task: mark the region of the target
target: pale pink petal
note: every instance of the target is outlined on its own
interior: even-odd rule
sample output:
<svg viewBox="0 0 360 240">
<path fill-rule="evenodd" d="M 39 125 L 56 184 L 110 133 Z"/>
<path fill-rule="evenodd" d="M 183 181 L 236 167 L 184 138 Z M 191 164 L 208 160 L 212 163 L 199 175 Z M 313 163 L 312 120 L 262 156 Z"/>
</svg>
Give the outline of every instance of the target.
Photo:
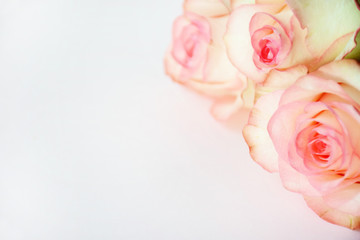
<svg viewBox="0 0 360 240">
<path fill-rule="evenodd" d="M 283 186 L 288 190 L 290 191 L 308 195 L 315 196 L 321 196 L 320 192 L 315 189 L 310 183 L 307 177 L 296 170 L 286 161 L 279 159 L 279 174 L 282 181 Z"/>
<path fill-rule="evenodd" d="M 231 7 L 233 10 L 243 5 L 255 4 L 256 1 L 254 0 L 231 0 Z"/>
<path fill-rule="evenodd" d="M 242 74 L 242 78 L 246 78 L 247 80 L 247 86 L 245 90 L 244 89 L 241 95 L 243 100 L 243 107 L 248 109 L 252 108 L 255 103 L 255 85 L 254 81 L 248 78 L 247 78 L 243 75 Z M 241 75 L 240 73 L 239 75 Z"/>
<path fill-rule="evenodd" d="M 329 78 L 338 82 L 342 84 L 341 85 L 349 95 L 359 103 L 360 103 L 360 98 L 359 92 L 349 91 L 348 93 L 348 87 L 345 85 L 350 85 L 354 89 L 360 91 L 360 65 L 357 61 L 348 59 L 348 60 L 335 61 L 323 66 L 313 73 L 313 75 L 322 78 Z"/>
<path fill-rule="evenodd" d="M 323 198 L 324 200 L 330 207 L 335 208 L 341 211 L 346 212 L 353 215 L 360 216 L 360 185 L 359 183 L 355 183 L 345 188 L 340 189 L 336 191 L 326 195 Z"/>
<path fill-rule="evenodd" d="M 256 103 L 252 110 L 250 115 L 248 124 L 244 127 L 243 131 L 243 135 L 249 147 L 250 153 L 254 161 L 261 165 L 265 169 L 270 172 L 278 171 L 278 155 L 275 149 L 268 132 L 267 129 L 268 122 L 273 114 L 276 110 L 282 93 L 282 91 L 279 91 L 266 95 L 260 98 Z"/>
<path fill-rule="evenodd" d="M 327 194 L 337 189 L 341 189 L 352 185 L 356 182 L 356 179 L 347 180 L 341 175 L 335 174 L 335 173 L 331 175 L 330 174 L 326 174 L 320 175 L 322 174 L 312 176 L 308 176 L 308 180 L 313 187 L 319 192 L 323 195 Z"/>
<path fill-rule="evenodd" d="M 307 69 L 306 67 L 302 65 L 298 65 L 298 66 L 284 70 L 279 70 L 275 69 L 271 70 L 265 80 L 262 84 L 257 86 L 256 91 L 256 97 L 258 98 L 269 93 L 279 90 L 282 90 L 287 88 L 294 84 L 297 79 L 307 74 Z"/>
<path fill-rule="evenodd" d="M 346 134 L 350 137 L 351 145 L 355 147 L 360 145 L 360 128 L 354 128 L 354 126 L 360 126 L 360 118 L 359 109 L 357 109 L 352 105 L 344 103 L 335 102 L 331 104 L 339 118 L 341 119 L 341 123 L 343 124 L 344 132 L 346 128 L 347 129 Z"/>
<path fill-rule="evenodd" d="M 237 92 L 241 92 L 246 86 L 246 80 L 240 79 L 235 79 L 231 80 L 222 82 L 208 82 L 193 80 L 187 81 L 186 85 L 202 94 L 204 94 L 213 97 L 223 97 L 227 95 L 234 95 L 233 93 Z"/>
<path fill-rule="evenodd" d="M 294 132 L 296 132 L 297 124 L 296 120 L 298 116 L 302 114 L 305 108 L 308 103 L 306 102 L 295 102 L 289 103 L 285 105 L 281 105 L 281 103 L 284 93 L 280 100 L 280 104 L 271 118 L 268 124 L 267 128 L 270 136 L 279 155 L 279 159 L 286 161 L 289 161 L 288 156 L 289 158 L 288 151 L 288 145 L 291 141 L 293 137 Z"/>
<path fill-rule="evenodd" d="M 343 0 L 329 0 L 325 1 L 321 0 L 287 0 L 287 2 L 293 10 L 295 14 L 301 22 L 302 27 L 308 29 L 307 44 L 314 56 L 322 56 L 335 40 L 340 38 L 345 35 L 355 32 L 359 28 L 360 16 L 360 12 L 356 6 L 355 1 Z M 341 48 L 337 48 L 333 51 L 341 50 Z M 332 13 L 330 14 L 320 14 L 322 13 Z M 341 54 L 341 51 L 336 53 Z M 345 48 L 346 43 L 343 47 Z"/>
<path fill-rule="evenodd" d="M 307 31 L 306 29 L 302 29 L 299 22 L 297 18 L 293 15 L 290 19 L 290 31 L 292 35 L 292 46 L 291 50 L 288 55 L 284 60 L 279 68 L 286 68 L 300 64 L 306 65 L 310 68 L 312 66 L 313 62 L 318 60 L 308 51 L 308 50 L 306 46 L 306 39 Z"/>
<path fill-rule="evenodd" d="M 322 197 L 307 196 L 303 196 L 308 206 L 318 215 L 323 219 L 331 223 L 346 227 L 350 229 L 360 229 L 360 216 L 358 215 L 353 215 L 331 207 L 324 201 Z"/>
<path fill-rule="evenodd" d="M 281 100 L 281 104 L 285 104 L 290 103 L 297 101 L 302 101 L 313 102 L 319 100 L 324 93 L 329 93 L 337 95 L 345 99 L 351 100 L 346 93 L 338 83 L 334 81 L 335 79 L 331 80 L 320 78 L 314 74 L 310 74 L 306 76 L 301 78 L 297 81 L 295 85 L 291 86 L 284 94 Z M 318 74 L 318 72 L 315 73 Z"/>
<path fill-rule="evenodd" d="M 224 82 L 231 81 L 237 78 L 238 71 L 232 64 L 227 56 L 225 44 L 223 40 L 223 36 L 225 32 L 228 19 L 228 17 L 220 17 L 222 18 L 208 19 L 212 29 L 212 42 L 208 48 L 208 55 L 204 69 L 203 76 L 205 82 Z"/>
<path fill-rule="evenodd" d="M 240 94 L 238 95 L 225 97 L 218 100 L 216 100 L 211 109 L 211 112 L 215 119 L 223 121 L 228 119 L 240 109 L 243 105 L 243 101 Z"/>
<path fill-rule="evenodd" d="M 249 79 L 245 76 L 239 73 L 237 77 L 239 85 L 235 86 L 229 85 L 227 89 L 223 85 L 224 89 L 224 94 L 219 97 L 215 102 L 212 107 L 211 112 L 214 117 L 218 120 L 228 120 L 231 116 L 240 111 L 240 109 L 244 110 L 247 112 L 253 107 L 255 95 L 254 85 L 253 81 Z M 248 114 L 242 117 L 248 119 Z M 221 93 L 218 88 L 216 93 Z M 217 84 L 211 84 L 212 86 Z M 211 91 L 207 91 L 208 94 Z"/>
<path fill-rule="evenodd" d="M 226 1 L 216 0 L 185 0 L 184 3 L 184 10 L 198 14 L 202 16 L 209 17 L 217 17 L 226 15 L 230 13 L 230 9 L 229 8 L 228 3 L 225 4 Z"/>
</svg>

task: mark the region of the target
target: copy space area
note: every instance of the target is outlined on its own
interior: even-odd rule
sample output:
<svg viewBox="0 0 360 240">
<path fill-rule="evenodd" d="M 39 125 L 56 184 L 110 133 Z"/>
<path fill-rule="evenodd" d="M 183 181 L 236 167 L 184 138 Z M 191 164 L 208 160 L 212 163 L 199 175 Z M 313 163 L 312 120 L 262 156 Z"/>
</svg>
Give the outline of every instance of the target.
<svg viewBox="0 0 360 240">
<path fill-rule="evenodd" d="M 309 209 L 299 194 L 289 192 L 284 189 L 277 174 L 269 174 L 250 159 L 247 147 L 239 131 L 212 118 L 209 112 L 211 101 L 188 90 L 170 80 L 164 73 L 162 60 L 171 38 L 171 25 L 174 18 L 181 13 L 182 0 L 137 1 L 113 0 L 2 0 L 0 4 L 0 239 L 5 240 L 198 240 L 262 240 L 267 239 L 290 240 L 355 240 L 360 238 L 360 234 L 325 222 Z"/>
</svg>

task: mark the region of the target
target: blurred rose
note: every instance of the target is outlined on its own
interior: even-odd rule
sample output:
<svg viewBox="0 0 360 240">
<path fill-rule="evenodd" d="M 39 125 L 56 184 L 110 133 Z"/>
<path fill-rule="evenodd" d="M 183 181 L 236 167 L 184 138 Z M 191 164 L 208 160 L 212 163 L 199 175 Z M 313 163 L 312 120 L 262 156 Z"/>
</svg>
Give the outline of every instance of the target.
<svg viewBox="0 0 360 240">
<path fill-rule="evenodd" d="M 241 108 L 252 106 L 254 97 L 252 83 L 232 65 L 227 56 L 223 40 L 223 36 L 228 18 L 227 15 L 220 17 L 211 17 L 201 16 L 192 12 L 186 11 L 184 14 L 176 19 L 173 26 L 173 37 L 172 42 L 165 56 L 165 66 L 166 72 L 174 80 L 201 93 L 216 99 L 212 111 L 213 115 L 218 119 L 226 119 Z M 195 11 L 200 9 L 195 8 L 196 4 L 203 4 L 207 1 L 198 1 L 185 1 L 186 10 L 191 10 L 193 6 Z M 226 8 L 223 1 L 208 1 L 214 4 L 219 4 L 225 7 L 219 9 L 221 13 Z M 208 15 L 214 15 L 214 10 Z"/>
<path fill-rule="evenodd" d="M 353 229 L 360 229 L 360 88 L 360 65 L 354 60 L 341 60 L 325 65 L 314 72 L 299 78 L 292 86 L 285 90 L 281 90 L 265 95 L 258 100 L 252 111 L 248 125 L 243 129 L 244 136 L 249 146 L 251 154 L 255 161 L 271 172 L 279 171 L 284 186 L 291 191 L 301 193 L 309 206 L 321 217 L 330 222 Z M 280 77 L 273 81 L 283 81 Z"/>
<path fill-rule="evenodd" d="M 206 19 L 198 15 L 191 13 L 187 13 L 184 15 L 179 17 L 174 21 L 173 28 L 173 43 L 167 54 L 165 63 L 167 73 L 177 81 L 185 82 L 189 79 L 193 77 L 201 79 L 203 74 L 202 70 L 205 66 L 208 55 L 208 49 L 212 40 L 210 24 Z"/>
</svg>

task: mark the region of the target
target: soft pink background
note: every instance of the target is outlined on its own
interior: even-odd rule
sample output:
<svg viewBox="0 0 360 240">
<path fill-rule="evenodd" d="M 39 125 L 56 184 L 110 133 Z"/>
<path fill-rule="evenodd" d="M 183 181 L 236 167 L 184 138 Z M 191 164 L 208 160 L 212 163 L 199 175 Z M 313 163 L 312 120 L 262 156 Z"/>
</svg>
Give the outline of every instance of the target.
<svg viewBox="0 0 360 240">
<path fill-rule="evenodd" d="M 251 160 L 241 134 L 213 120 L 208 112 L 211 102 L 170 81 L 163 73 L 162 58 L 171 36 L 171 22 L 181 11 L 182 1 L 159 0 L 155 1 L 95 0 L 2 0 L 0 7 L 0 240 L 61 240 L 65 239 L 84 240 L 92 239 L 157 240 L 227 240 L 300 239 L 354 240 L 360 238 L 360 233 L 326 223 L 309 210 L 300 196 L 283 189 L 278 176 L 269 174 Z"/>
</svg>

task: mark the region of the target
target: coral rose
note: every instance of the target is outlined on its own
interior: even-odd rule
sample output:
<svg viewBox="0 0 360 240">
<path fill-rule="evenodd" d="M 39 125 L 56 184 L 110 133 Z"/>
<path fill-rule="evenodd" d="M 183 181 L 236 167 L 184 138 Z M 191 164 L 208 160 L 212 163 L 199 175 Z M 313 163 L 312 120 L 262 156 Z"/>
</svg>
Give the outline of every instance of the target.
<svg viewBox="0 0 360 240">
<path fill-rule="evenodd" d="M 360 88 L 360 64 L 353 60 L 343 60 L 330 63 L 309 74 L 302 76 L 291 86 L 285 90 L 281 90 L 262 96 L 255 105 L 250 116 L 248 125 L 244 128 L 243 133 L 255 161 L 271 172 L 279 171 L 283 184 L 288 190 L 301 193 L 309 206 L 321 217 L 329 222 L 353 229 L 360 229 Z M 283 81 L 280 77 L 275 81 Z"/>
</svg>

